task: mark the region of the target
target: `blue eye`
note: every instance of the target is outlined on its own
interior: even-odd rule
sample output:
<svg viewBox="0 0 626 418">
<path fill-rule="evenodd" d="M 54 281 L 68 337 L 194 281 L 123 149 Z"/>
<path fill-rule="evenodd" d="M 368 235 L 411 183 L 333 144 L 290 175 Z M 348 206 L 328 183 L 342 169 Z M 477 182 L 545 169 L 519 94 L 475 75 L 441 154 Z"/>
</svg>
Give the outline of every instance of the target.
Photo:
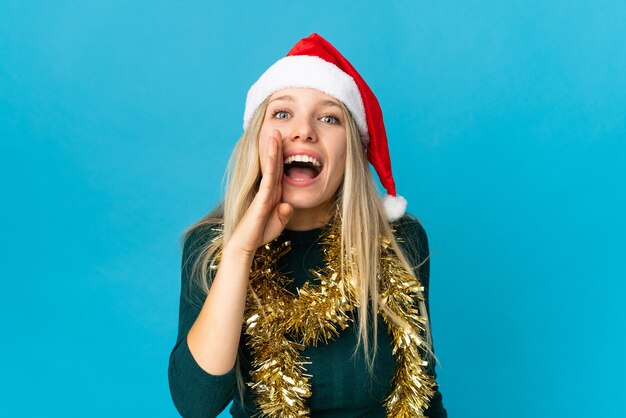
<svg viewBox="0 0 626 418">
<path fill-rule="evenodd" d="M 288 112 L 282 109 L 278 109 L 274 111 L 273 110 L 272 116 L 278 119 L 284 119 L 287 117 L 288 113 Z M 286 115 L 284 116 L 276 116 L 282 114 Z"/>
<path fill-rule="evenodd" d="M 323 121 L 334 124 L 338 124 L 339 122 L 339 120 L 336 116 L 332 115 L 326 115 L 321 118 Z M 328 120 L 329 119 L 331 120 Z"/>
</svg>

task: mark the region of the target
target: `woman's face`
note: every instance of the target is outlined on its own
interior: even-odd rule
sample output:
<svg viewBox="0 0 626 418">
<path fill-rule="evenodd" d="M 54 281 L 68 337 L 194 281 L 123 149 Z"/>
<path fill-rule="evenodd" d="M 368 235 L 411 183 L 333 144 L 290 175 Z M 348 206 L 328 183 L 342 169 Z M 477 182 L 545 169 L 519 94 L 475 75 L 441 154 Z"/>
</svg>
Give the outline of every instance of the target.
<svg viewBox="0 0 626 418">
<path fill-rule="evenodd" d="M 261 167 L 263 172 L 268 151 L 268 140 L 275 128 L 281 132 L 284 169 L 282 183 L 282 201 L 291 204 L 295 211 L 302 210 L 312 211 L 312 215 L 324 215 L 332 203 L 333 198 L 343 180 L 345 170 L 347 141 L 346 136 L 346 121 L 338 100 L 317 90 L 309 88 L 291 88 L 278 91 L 271 95 L 259 135 Z"/>
</svg>

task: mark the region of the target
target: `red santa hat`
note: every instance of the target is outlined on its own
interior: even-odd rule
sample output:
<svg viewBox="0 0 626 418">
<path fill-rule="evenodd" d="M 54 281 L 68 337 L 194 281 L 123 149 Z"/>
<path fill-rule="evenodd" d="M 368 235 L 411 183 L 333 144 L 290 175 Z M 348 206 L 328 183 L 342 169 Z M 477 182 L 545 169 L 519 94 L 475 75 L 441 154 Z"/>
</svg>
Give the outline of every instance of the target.
<svg viewBox="0 0 626 418">
<path fill-rule="evenodd" d="M 396 194 L 396 186 L 392 175 L 391 164 L 382 112 L 378 100 L 361 76 L 345 57 L 326 40 L 315 32 L 297 42 L 287 54 L 267 69 L 248 91 L 246 101 L 243 126 L 245 131 L 255 111 L 266 98 L 277 91 L 286 88 L 314 88 L 341 101 L 349 110 L 359 129 L 362 142 L 366 146 L 368 159 L 376 171 L 387 194 L 382 200 L 389 221 L 394 221 L 402 217 L 406 210 L 407 200 Z"/>
</svg>

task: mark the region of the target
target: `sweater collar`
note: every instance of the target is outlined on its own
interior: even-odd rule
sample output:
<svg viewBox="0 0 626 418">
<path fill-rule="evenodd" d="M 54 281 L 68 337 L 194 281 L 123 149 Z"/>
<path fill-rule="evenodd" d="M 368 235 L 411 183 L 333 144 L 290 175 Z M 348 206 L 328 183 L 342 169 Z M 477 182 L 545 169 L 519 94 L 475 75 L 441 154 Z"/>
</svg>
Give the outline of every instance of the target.
<svg viewBox="0 0 626 418">
<path fill-rule="evenodd" d="M 302 247 L 307 247 L 312 245 L 319 241 L 322 233 L 322 227 L 309 230 L 299 231 L 290 230 L 286 229 L 281 233 L 282 241 L 291 241 L 293 248 Z"/>
</svg>

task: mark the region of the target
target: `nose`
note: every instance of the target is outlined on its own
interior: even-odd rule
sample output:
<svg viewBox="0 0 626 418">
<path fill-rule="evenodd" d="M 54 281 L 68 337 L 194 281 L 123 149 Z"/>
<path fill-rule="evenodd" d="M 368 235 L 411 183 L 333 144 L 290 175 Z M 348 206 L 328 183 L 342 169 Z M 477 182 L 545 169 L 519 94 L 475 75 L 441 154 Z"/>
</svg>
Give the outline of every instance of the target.
<svg viewBox="0 0 626 418">
<path fill-rule="evenodd" d="M 307 117 L 302 117 L 295 121 L 292 132 L 290 137 L 292 141 L 298 141 L 298 140 L 306 142 L 308 141 L 315 142 L 317 139 L 315 131 L 312 122 Z"/>
</svg>

